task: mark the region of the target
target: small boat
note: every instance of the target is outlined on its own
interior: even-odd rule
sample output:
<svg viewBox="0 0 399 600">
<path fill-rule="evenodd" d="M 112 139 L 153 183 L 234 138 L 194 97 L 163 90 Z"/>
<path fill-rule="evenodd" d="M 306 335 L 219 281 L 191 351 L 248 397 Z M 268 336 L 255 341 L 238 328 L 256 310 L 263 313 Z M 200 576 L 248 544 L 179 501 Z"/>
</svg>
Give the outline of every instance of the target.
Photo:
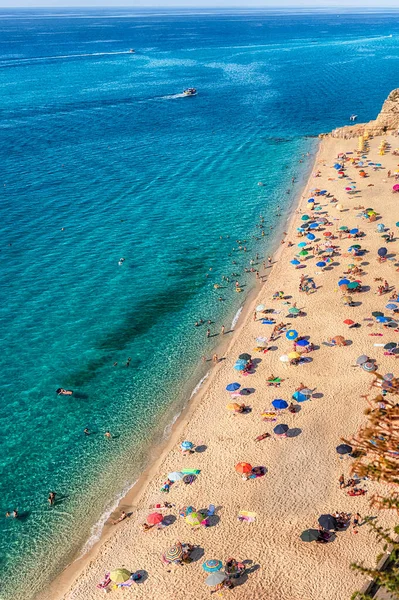
<svg viewBox="0 0 399 600">
<path fill-rule="evenodd" d="M 357 119 L 357 115 L 353 114 L 350 116 L 350 121 L 355 121 Z"/>
<path fill-rule="evenodd" d="M 134 49 L 130 49 L 129 52 L 131 53 L 135 53 L 135 50 Z"/>
<path fill-rule="evenodd" d="M 183 94 L 185 96 L 193 96 L 197 95 L 197 90 L 194 88 L 189 88 L 185 90 L 184 89 Z"/>
</svg>

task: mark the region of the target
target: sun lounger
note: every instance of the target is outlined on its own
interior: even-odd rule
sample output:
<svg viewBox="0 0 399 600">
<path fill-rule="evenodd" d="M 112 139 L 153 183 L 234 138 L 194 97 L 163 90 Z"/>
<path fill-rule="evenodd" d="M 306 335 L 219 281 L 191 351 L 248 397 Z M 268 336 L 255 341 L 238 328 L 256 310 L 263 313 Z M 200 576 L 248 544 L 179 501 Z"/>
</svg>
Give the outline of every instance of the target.
<svg viewBox="0 0 399 600">
<path fill-rule="evenodd" d="M 255 512 L 245 511 L 241 510 L 243 511 L 239 511 L 238 516 L 238 520 L 242 522 L 244 521 L 249 523 L 254 522 L 255 522 L 257 514 Z"/>
</svg>

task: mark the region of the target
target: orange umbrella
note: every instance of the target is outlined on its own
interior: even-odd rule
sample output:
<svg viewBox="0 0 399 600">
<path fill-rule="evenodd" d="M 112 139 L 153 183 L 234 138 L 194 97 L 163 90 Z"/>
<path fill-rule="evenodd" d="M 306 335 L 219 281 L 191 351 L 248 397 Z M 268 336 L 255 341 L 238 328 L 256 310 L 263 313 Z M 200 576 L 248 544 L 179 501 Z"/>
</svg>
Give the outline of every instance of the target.
<svg viewBox="0 0 399 600">
<path fill-rule="evenodd" d="M 236 412 L 240 411 L 241 407 L 238 403 L 229 403 L 226 407 L 227 409 L 231 411 Z"/>
<path fill-rule="evenodd" d="M 248 473 L 252 471 L 252 467 L 249 463 L 241 462 L 237 464 L 235 468 L 237 472 L 241 474 Z"/>
</svg>

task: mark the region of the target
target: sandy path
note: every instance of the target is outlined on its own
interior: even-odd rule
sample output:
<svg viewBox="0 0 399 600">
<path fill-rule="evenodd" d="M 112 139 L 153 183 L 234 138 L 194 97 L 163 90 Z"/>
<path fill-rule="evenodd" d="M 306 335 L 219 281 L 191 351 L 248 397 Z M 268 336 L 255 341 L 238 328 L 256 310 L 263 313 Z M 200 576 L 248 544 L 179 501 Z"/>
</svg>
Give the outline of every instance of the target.
<svg viewBox="0 0 399 600">
<path fill-rule="evenodd" d="M 282 289 L 307 315 L 290 321 L 300 335 L 308 335 L 320 349 L 310 354 L 313 363 L 287 368 L 279 360 L 279 356 L 292 349 L 292 343 L 281 337 L 276 341 L 277 350 L 255 355 L 260 361 L 255 374 L 243 378 L 232 368 L 238 353 L 253 352 L 255 336 L 271 334 L 271 327 L 252 320 L 252 311 L 240 334 L 214 375 L 211 386 L 182 432 L 179 440 L 188 439 L 207 447 L 203 453 L 182 457 L 177 446 L 163 458 L 159 474 L 146 488 L 134 517 L 121 525 L 103 545 L 63 599 L 91 600 L 104 596 L 95 586 L 107 569 L 124 566 L 131 570 L 143 569 L 148 572 L 148 579 L 125 594 L 148 600 L 208 599 L 210 595 L 201 566 L 204 559 L 234 557 L 252 562 L 253 571 L 241 585 L 223 595 L 238 599 L 297 600 L 343 600 L 364 583 L 348 566 L 355 560 L 374 564 L 374 558 L 381 549 L 363 526 L 356 536 L 350 531 L 339 533 L 335 541 L 325 545 L 303 543 L 299 537 L 303 530 L 316 526 L 318 515 L 336 510 L 371 514 L 366 497 L 350 498 L 338 485 L 339 475 L 349 473 L 350 459 L 340 460 L 335 450 L 342 436 L 352 436 L 364 419 L 365 400 L 360 396 L 367 392 L 372 377 L 351 364 L 363 353 L 376 359 L 381 372 L 393 371 L 396 361 L 373 344 L 398 340 L 398 333 L 380 330 L 380 326 L 367 327 L 363 320 L 374 310 L 384 310 L 388 296 L 376 296 L 375 276 L 386 278 L 391 285 L 399 282 L 393 260 L 380 265 L 376 262 L 376 251 L 384 243 L 373 224 L 358 218 L 354 205 L 373 206 L 383 217 L 380 222 L 394 229 L 399 216 L 398 196 L 391 193 L 393 179 L 387 180 L 386 170 L 375 172 L 368 168 L 369 178 L 361 180 L 353 165 L 347 170 L 356 182 L 360 193 L 349 198 L 344 192 L 345 182 L 338 180 L 332 167 L 338 152 L 356 150 L 357 140 L 336 140 L 329 138 L 323 140 L 316 167 L 321 169 L 322 178 L 311 177 L 302 202 L 303 213 L 309 189 L 316 186 L 333 193 L 348 210 L 340 213 L 326 200 L 322 201 L 337 226 L 358 227 L 367 234 L 361 244 L 371 252 L 365 257 L 365 275 L 360 279 L 371 290 L 353 298 L 362 304 L 356 308 L 343 307 L 337 283 L 351 259 L 339 256 L 332 270 L 321 273 L 312 257 L 306 261 L 306 269 L 295 270 L 289 263 L 297 251 L 296 229 L 301 216 L 294 218 L 287 239 L 294 241 L 295 247 L 285 246 L 256 302 L 281 310 L 284 317 L 289 307 L 270 300 L 273 292 Z M 219 524 L 207 529 L 192 530 L 181 518 L 162 531 L 141 532 L 139 526 L 145 520 L 150 504 L 166 499 L 177 506 L 168 513 L 177 515 L 177 507 L 190 504 L 199 509 L 213 503 L 218 507 Z M 271 438 L 256 444 L 254 438 L 262 432 L 272 432 L 274 424 L 261 422 L 260 414 L 276 397 L 288 400 L 299 382 L 316 389 L 317 397 L 302 404 L 298 415 L 285 414 L 278 421 L 296 429 L 297 436 L 285 439 Z M 193 563 L 167 571 L 160 561 L 160 554 L 177 539 L 200 545 Z M 246 398 L 253 411 L 247 415 L 234 415 L 225 410 L 229 399 L 225 385 L 235 379 L 256 391 Z M 175 484 L 167 497 L 158 492 L 166 473 L 182 468 L 201 468 L 201 473 L 194 485 Z M 266 477 L 245 482 L 235 473 L 234 466 L 240 460 L 267 467 Z M 371 141 L 370 159 L 394 171 L 399 159 L 391 154 L 378 157 L 379 138 Z M 298 292 L 299 276 L 304 272 L 313 276 L 320 289 L 308 296 Z M 320 342 L 335 335 L 344 335 L 352 344 L 343 348 L 323 346 Z M 258 516 L 254 524 L 238 523 L 237 514 L 240 509 L 255 511 Z M 272 373 L 285 378 L 279 390 L 265 386 L 265 379 Z M 342 321 L 350 317 L 362 324 L 359 329 L 349 329 Z M 387 526 L 394 516 L 386 511 L 380 521 Z M 344 253 L 353 240 L 336 241 Z M 398 250 L 398 242 L 387 245 L 391 253 Z M 383 331 L 383 337 L 371 337 L 369 333 Z M 369 496 L 376 484 L 367 483 Z M 396 139 L 386 138 L 396 147 Z"/>
</svg>

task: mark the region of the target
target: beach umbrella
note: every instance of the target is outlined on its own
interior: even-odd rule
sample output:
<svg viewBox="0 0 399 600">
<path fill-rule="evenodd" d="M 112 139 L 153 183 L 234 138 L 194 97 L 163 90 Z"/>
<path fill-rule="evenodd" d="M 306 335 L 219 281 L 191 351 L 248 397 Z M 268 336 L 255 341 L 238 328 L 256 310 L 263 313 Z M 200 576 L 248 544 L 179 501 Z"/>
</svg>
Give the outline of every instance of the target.
<svg viewBox="0 0 399 600">
<path fill-rule="evenodd" d="M 305 233 L 305 229 L 302 227 L 298 227 L 297 230 L 298 231 L 303 233 L 304 231 Z"/>
<path fill-rule="evenodd" d="M 289 330 L 286 334 L 286 338 L 289 340 L 293 340 L 297 338 L 298 336 L 298 332 L 295 330 Z"/>
<path fill-rule="evenodd" d="M 332 236 L 332 232 L 328 231 L 324 231 L 326 232 L 323 232 L 323 236 L 327 237 L 331 237 Z"/>
<path fill-rule="evenodd" d="M 321 515 L 318 520 L 319 523 L 323 529 L 327 530 L 331 530 L 331 529 L 335 530 L 337 527 L 337 521 L 333 516 L 329 514 L 324 514 L 326 515 Z"/>
<path fill-rule="evenodd" d="M 306 256 L 308 255 L 308 251 L 304 250 L 302 250 L 299 252 L 299 256 Z"/>
<path fill-rule="evenodd" d="M 243 474 L 248 473 L 252 471 L 252 467 L 249 463 L 241 462 L 235 466 L 235 469 L 238 473 Z"/>
<path fill-rule="evenodd" d="M 384 375 L 383 378 L 386 381 L 392 381 L 394 379 L 394 375 L 392 373 L 388 373 Z"/>
<path fill-rule="evenodd" d="M 241 386 L 239 383 L 235 382 L 230 384 L 229 383 L 226 387 L 226 390 L 230 392 L 233 392 L 238 390 Z"/>
<path fill-rule="evenodd" d="M 376 366 L 373 362 L 369 361 L 367 361 L 361 365 L 362 369 L 366 371 L 367 372 L 372 372 L 376 370 Z"/>
<path fill-rule="evenodd" d="M 367 362 L 368 361 L 368 357 L 366 355 L 362 355 L 357 358 L 356 363 L 357 365 L 361 365 Z"/>
<path fill-rule="evenodd" d="M 397 328 L 398 327 L 398 323 L 395 321 L 391 321 L 387 323 L 387 327 L 393 328 Z"/>
<path fill-rule="evenodd" d="M 288 313 L 292 315 L 296 315 L 300 313 L 300 310 L 299 309 L 295 307 L 291 307 L 288 311 Z"/>
<path fill-rule="evenodd" d="M 230 403 L 225 407 L 230 411 L 235 412 L 239 412 L 241 408 L 241 407 L 239 404 L 235 403 Z"/>
<path fill-rule="evenodd" d="M 348 285 L 350 282 L 350 280 L 345 278 L 343 279 L 341 279 L 338 283 L 339 286 L 346 285 Z"/>
<path fill-rule="evenodd" d="M 295 359 L 300 358 L 301 355 L 297 352 L 293 351 L 293 352 L 288 353 L 288 358 L 291 360 Z"/>
<path fill-rule="evenodd" d="M 251 359 L 251 355 L 247 354 L 249 353 L 244 353 L 239 355 L 239 360 L 250 361 Z"/>
<path fill-rule="evenodd" d="M 348 285 L 347 283 L 347 287 L 349 290 L 353 289 L 357 289 L 360 285 L 360 283 L 356 281 L 352 282 L 351 281 Z"/>
<path fill-rule="evenodd" d="M 221 570 L 223 566 L 223 563 L 219 560 L 214 559 L 210 559 L 210 560 L 205 561 L 202 565 L 203 570 L 209 573 L 211 573 L 216 572 Z"/>
<path fill-rule="evenodd" d="M 300 261 L 297 260 L 297 259 L 293 259 L 295 260 L 290 261 L 292 265 L 296 266 L 301 264 Z"/>
<path fill-rule="evenodd" d="M 372 316 L 376 318 L 378 317 L 382 317 L 385 315 L 382 312 L 378 311 L 374 311 L 373 313 L 372 311 Z"/>
<path fill-rule="evenodd" d="M 322 190 L 318 193 L 321 195 L 325 195 L 327 192 L 327 190 Z"/>
<path fill-rule="evenodd" d="M 313 529 L 307 529 L 309 530 L 305 530 L 300 536 L 300 539 L 305 542 L 311 542 L 316 541 L 319 537 L 320 533 L 319 530 Z"/>
<path fill-rule="evenodd" d="M 195 508 L 192 506 L 186 506 L 188 507 L 183 507 L 183 508 L 179 510 L 179 514 L 182 516 L 186 517 L 189 513 L 194 512 L 195 512 Z"/>
<path fill-rule="evenodd" d="M 350 235 L 354 235 L 358 233 L 359 231 L 359 229 L 358 228 L 354 228 L 349 231 Z"/>
<path fill-rule="evenodd" d="M 287 408 L 288 407 L 288 403 L 284 400 L 280 399 L 276 399 L 272 401 L 272 403 L 273 407 L 279 410 L 282 410 Z"/>
<path fill-rule="evenodd" d="M 311 343 L 309 341 L 305 339 L 301 339 L 296 342 L 296 345 L 301 347 L 305 347 Z"/>
<path fill-rule="evenodd" d="M 163 516 L 161 513 L 152 513 L 148 515 L 147 520 L 148 524 L 152 525 L 156 525 L 162 522 L 164 517 Z"/>
<path fill-rule="evenodd" d="M 190 525 L 192 526 L 196 526 L 200 525 L 204 518 L 202 514 L 197 512 L 191 512 L 185 517 L 185 521 Z"/>
<path fill-rule="evenodd" d="M 288 363 L 290 359 L 289 358 L 287 355 L 284 355 L 280 356 L 279 360 L 284 363 Z"/>
<path fill-rule="evenodd" d="M 310 396 L 310 394 L 306 394 L 302 392 L 304 391 L 295 391 L 292 396 L 293 399 L 300 403 L 308 400 Z"/>
<path fill-rule="evenodd" d="M 337 209 L 335 210 L 341 211 L 344 209 L 343 205 L 341 203 L 337 203 L 339 204 L 336 204 L 335 208 Z"/>
<path fill-rule="evenodd" d="M 358 244 L 357 244 L 350 246 L 351 247 L 347 250 L 350 252 L 352 252 L 354 250 L 360 250 L 361 248 L 362 247 Z"/>
<path fill-rule="evenodd" d="M 394 192 L 395 191 L 399 191 L 399 184 L 395 184 L 393 187 Z"/>
<path fill-rule="evenodd" d="M 130 579 L 131 573 L 131 572 L 126 569 L 122 568 L 119 568 L 112 571 L 111 571 L 109 576 L 112 582 L 116 583 L 118 584 L 123 583 Z"/>
<path fill-rule="evenodd" d="M 352 297 L 347 295 L 346 295 L 342 297 L 342 302 L 343 300 L 344 304 L 351 304 L 352 302 Z"/>
<path fill-rule="evenodd" d="M 303 248 L 307 246 L 307 243 L 305 242 L 300 242 L 302 243 L 298 243 L 298 247 Z"/>
<path fill-rule="evenodd" d="M 316 236 L 314 234 L 310 233 L 308 233 L 306 237 L 307 237 L 307 239 L 311 241 L 315 240 Z"/>
<path fill-rule="evenodd" d="M 327 264 L 327 263 L 323 261 L 320 261 L 316 263 L 316 265 L 317 267 L 322 268 L 326 266 Z"/>
<path fill-rule="evenodd" d="M 194 444 L 192 442 L 188 441 L 183 441 L 181 444 L 182 451 L 183 450 L 191 450 L 193 448 Z"/>
<path fill-rule="evenodd" d="M 377 252 L 380 257 L 382 257 L 386 256 L 387 252 L 387 248 L 383 247 L 379 248 L 378 252 Z"/>
<path fill-rule="evenodd" d="M 391 343 L 388 343 L 384 345 L 384 349 L 389 350 L 391 350 L 397 347 L 397 343 L 393 342 L 389 342 Z"/>
<path fill-rule="evenodd" d="M 289 426 L 285 424 L 280 424 L 275 427 L 274 430 L 273 430 L 276 435 L 282 435 L 286 433 L 289 430 Z"/>
<path fill-rule="evenodd" d="M 179 481 L 183 479 L 184 475 L 182 472 L 172 472 L 168 474 L 168 479 L 173 482 L 175 482 Z"/>
<path fill-rule="evenodd" d="M 377 317 L 376 320 L 377 322 L 382 323 L 387 323 L 391 320 L 387 317 L 383 316 L 381 317 Z"/>
<path fill-rule="evenodd" d="M 301 218 L 302 221 L 306 221 L 310 220 L 310 216 L 306 215 L 303 215 Z"/>
<path fill-rule="evenodd" d="M 319 224 L 314 222 L 309 224 L 309 229 L 317 229 L 319 226 Z"/>
<path fill-rule="evenodd" d="M 399 222 L 396 222 L 395 226 L 396 225 L 398 228 L 399 226 Z"/>
<path fill-rule="evenodd" d="M 341 231 L 347 231 L 348 229 L 348 227 L 346 226 L 342 226 L 338 229 Z"/>
<path fill-rule="evenodd" d="M 227 578 L 226 574 L 219 571 L 218 572 L 214 572 L 209 575 L 205 580 L 205 584 L 211 587 L 216 586 L 223 582 Z"/>
<path fill-rule="evenodd" d="M 182 545 L 179 541 L 173 546 L 171 547 L 165 552 L 164 557 L 167 562 L 174 562 L 182 559 L 183 554 L 183 550 Z"/>
<path fill-rule="evenodd" d="M 256 307 L 256 311 L 259 312 L 263 311 L 266 308 L 264 304 L 260 304 Z"/>
<path fill-rule="evenodd" d="M 337 162 L 334 166 L 335 169 L 340 170 L 342 167 L 342 165 L 338 163 Z"/>
<path fill-rule="evenodd" d="M 356 323 L 354 321 L 350 319 L 347 319 L 342 322 L 347 325 L 352 325 Z"/>
<path fill-rule="evenodd" d="M 388 303 L 390 304 L 386 305 L 386 308 L 390 310 L 397 310 L 399 308 L 396 304 Z"/>
<path fill-rule="evenodd" d="M 346 444 L 341 444 L 336 447 L 336 452 L 341 455 L 349 454 L 352 452 L 352 448 L 350 445 Z"/>
<path fill-rule="evenodd" d="M 241 371 L 245 370 L 245 366 L 247 366 L 243 363 L 241 363 L 237 362 L 234 366 L 233 368 L 236 370 Z"/>
</svg>

